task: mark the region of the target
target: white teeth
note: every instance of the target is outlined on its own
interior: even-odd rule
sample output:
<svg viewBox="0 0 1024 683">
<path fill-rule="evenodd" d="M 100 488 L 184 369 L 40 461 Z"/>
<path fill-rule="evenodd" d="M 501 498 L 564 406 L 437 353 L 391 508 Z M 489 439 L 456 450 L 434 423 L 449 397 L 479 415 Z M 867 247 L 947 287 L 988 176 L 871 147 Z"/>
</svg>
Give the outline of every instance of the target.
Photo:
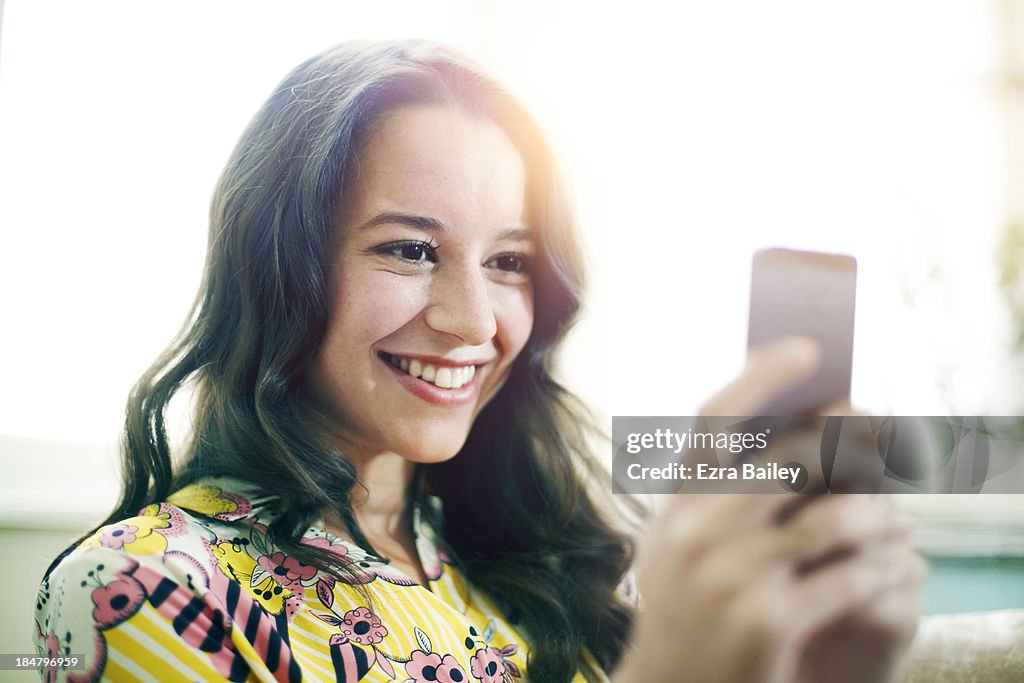
<svg viewBox="0 0 1024 683">
<path fill-rule="evenodd" d="M 435 382 L 435 377 L 437 372 L 437 368 L 432 364 L 426 364 L 421 375 L 421 379 L 430 382 Z"/>
<path fill-rule="evenodd" d="M 453 388 L 457 388 L 465 385 L 471 380 L 474 366 L 466 366 L 457 368 L 453 375 Z"/>
<path fill-rule="evenodd" d="M 472 381 L 476 372 L 476 366 L 471 365 L 455 367 L 443 366 L 439 367 L 433 364 L 423 362 L 417 359 L 400 358 L 396 356 L 390 356 L 386 359 L 393 366 L 413 376 L 434 384 L 440 388 L 457 389 Z"/>
</svg>

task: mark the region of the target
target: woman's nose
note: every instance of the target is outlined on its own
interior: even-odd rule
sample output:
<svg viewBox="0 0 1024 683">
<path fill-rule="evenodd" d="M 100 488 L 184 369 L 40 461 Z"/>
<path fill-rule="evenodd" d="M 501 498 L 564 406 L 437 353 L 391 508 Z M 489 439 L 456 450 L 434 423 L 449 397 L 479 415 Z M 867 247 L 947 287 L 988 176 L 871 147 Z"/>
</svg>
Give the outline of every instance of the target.
<svg viewBox="0 0 1024 683">
<path fill-rule="evenodd" d="M 427 325 L 434 330 L 457 337 L 466 345 L 481 345 L 493 339 L 497 331 L 497 325 L 487 279 L 481 268 L 470 266 L 435 275 L 431 287 L 431 299 L 425 314 Z"/>
</svg>

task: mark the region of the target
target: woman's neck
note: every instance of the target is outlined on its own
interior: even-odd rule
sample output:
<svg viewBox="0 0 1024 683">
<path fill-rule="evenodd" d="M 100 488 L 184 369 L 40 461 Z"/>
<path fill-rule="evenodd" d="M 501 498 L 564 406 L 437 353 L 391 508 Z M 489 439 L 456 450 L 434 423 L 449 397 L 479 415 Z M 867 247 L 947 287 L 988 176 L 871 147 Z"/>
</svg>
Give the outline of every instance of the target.
<svg viewBox="0 0 1024 683">
<path fill-rule="evenodd" d="M 353 514 L 362 534 L 377 555 L 389 558 L 393 566 L 426 587 L 429 583 L 418 557 L 409 501 L 409 491 L 417 465 L 393 453 L 382 453 L 369 457 L 350 458 L 356 468 L 358 481 L 350 496 Z M 324 521 L 326 529 L 333 534 L 353 540 L 335 510 L 325 512 Z"/>
<path fill-rule="evenodd" d="M 411 484 L 417 465 L 394 453 L 379 453 L 371 456 L 353 458 L 352 461 L 356 468 L 358 482 L 350 494 L 350 501 L 355 519 L 363 532 L 369 539 L 384 538 L 401 540 L 407 537 L 411 530 L 411 524 L 409 504 Z"/>
</svg>

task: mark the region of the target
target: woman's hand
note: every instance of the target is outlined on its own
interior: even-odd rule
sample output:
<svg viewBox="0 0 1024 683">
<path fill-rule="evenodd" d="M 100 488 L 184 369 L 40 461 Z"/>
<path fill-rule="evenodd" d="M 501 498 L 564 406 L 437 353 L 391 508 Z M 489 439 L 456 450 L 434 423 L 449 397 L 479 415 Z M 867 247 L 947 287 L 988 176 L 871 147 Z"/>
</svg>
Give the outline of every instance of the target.
<svg viewBox="0 0 1024 683">
<path fill-rule="evenodd" d="M 655 519 L 641 544 L 637 567 L 643 604 L 635 625 L 631 648 L 616 676 L 616 681 L 769 681 L 885 681 L 891 679 L 916 627 L 923 563 L 909 545 L 910 522 L 877 498 L 863 495 L 824 496 L 695 494 L 674 496 Z M 754 413 L 764 400 L 812 371 L 817 362 L 816 348 L 800 341 L 768 348 L 753 356 L 743 374 L 708 403 L 705 413 L 737 416 Z M 786 453 L 786 460 L 810 460 L 814 453 Z M 780 440 L 774 448 L 790 447 L 812 440 Z"/>
<path fill-rule="evenodd" d="M 879 551 L 867 550 L 863 559 L 864 564 L 875 562 L 880 571 L 907 577 L 904 581 L 895 583 L 861 610 L 856 610 L 815 636 L 808 642 L 801 659 L 799 681 L 846 682 L 894 680 L 916 631 L 920 612 L 920 589 L 927 572 L 925 562 L 903 538 L 893 537 L 892 546 Z"/>
</svg>

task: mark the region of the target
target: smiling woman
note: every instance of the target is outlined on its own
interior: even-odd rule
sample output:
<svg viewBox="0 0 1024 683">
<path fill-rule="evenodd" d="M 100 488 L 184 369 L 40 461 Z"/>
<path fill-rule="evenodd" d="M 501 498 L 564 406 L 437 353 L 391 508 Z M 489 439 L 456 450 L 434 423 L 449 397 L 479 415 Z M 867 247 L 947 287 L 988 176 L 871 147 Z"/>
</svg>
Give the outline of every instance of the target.
<svg viewBox="0 0 1024 683">
<path fill-rule="evenodd" d="M 528 669 L 537 680 L 560 680 L 613 667 L 625 641 L 631 607 L 616 590 L 632 556 L 629 537 L 613 528 L 581 477 L 598 469 L 585 449 L 588 417 L 550 374 L 553 350 L 576 316 L 582 276 L 572 222 L 547 144 L 531 119 L 507 93 L 458 55 L 430 43 L 355 43 L 322 53 L 293 70 L 244 132 L 214 194 L 207 269 L 192 324 L 138 384 L 128 404 L 122 500 L 104 524 L 52 568 L 43 588 L 36 625 L 40 647 L 87 652 L 88 678 L 133 673 L 154 655 L 181 664 L 185 677 L 312 676 L 326 666 L 349 681 L 370 674 L 390 679 L 402 666 L 413 680 L 497 680 Z M 198 391 L 191 445 L 180 469 L 173 466 L 163 416 L 168 403 L 190 381 Z M 98 622 L 91 606 L 113 586 L 129 591 Z M 164 644 L 155 652 L 134 626 Z"/>
<path fill-rule="evenodd" d="M 700 496 L 674 501 L 644 535 L 637 564 L 647 608 L 635 614 L 634 539 L 614 506 L 597 482 L 601 469 L 587 447 L 596 431 L 586 409 L 552 377 L 554 354 L 579 310 L 583 278 L 571 213 L 551 153 L 538 128 L 513 98 L 464 58 L 434 44 L 413 41 L 348 44 L 308 59 L 284 79 L 244 132 L 214 192 L 206 273 L 192 318 L 181 336 L 141 379 L 130 398 L 125 432 L 123 496 L 105 522 L 54 562 L 38 593 L 35 628 L 37 648 L 57 663 L 62 655 L 84 654 L 84 672 L 50 666 L 47 679 L 323 680 L 536 681 L 882 681 L 890 678 L 914 632 L 921 571 L 904 523 L 878 502 L 837 496 L 795 506 L 786 496 Z M 754 414 L 760 404 L 814 369 L 816 350 L 793 340 L 756 353 L 746 371 L 710 404 L 727 415 Z M 164 414 L 173 396 L 195 386 L 192 442 L 180 462 L 172 459 Z M 785 460 L 818 456 L 795 438 Z"/>
</svg>

